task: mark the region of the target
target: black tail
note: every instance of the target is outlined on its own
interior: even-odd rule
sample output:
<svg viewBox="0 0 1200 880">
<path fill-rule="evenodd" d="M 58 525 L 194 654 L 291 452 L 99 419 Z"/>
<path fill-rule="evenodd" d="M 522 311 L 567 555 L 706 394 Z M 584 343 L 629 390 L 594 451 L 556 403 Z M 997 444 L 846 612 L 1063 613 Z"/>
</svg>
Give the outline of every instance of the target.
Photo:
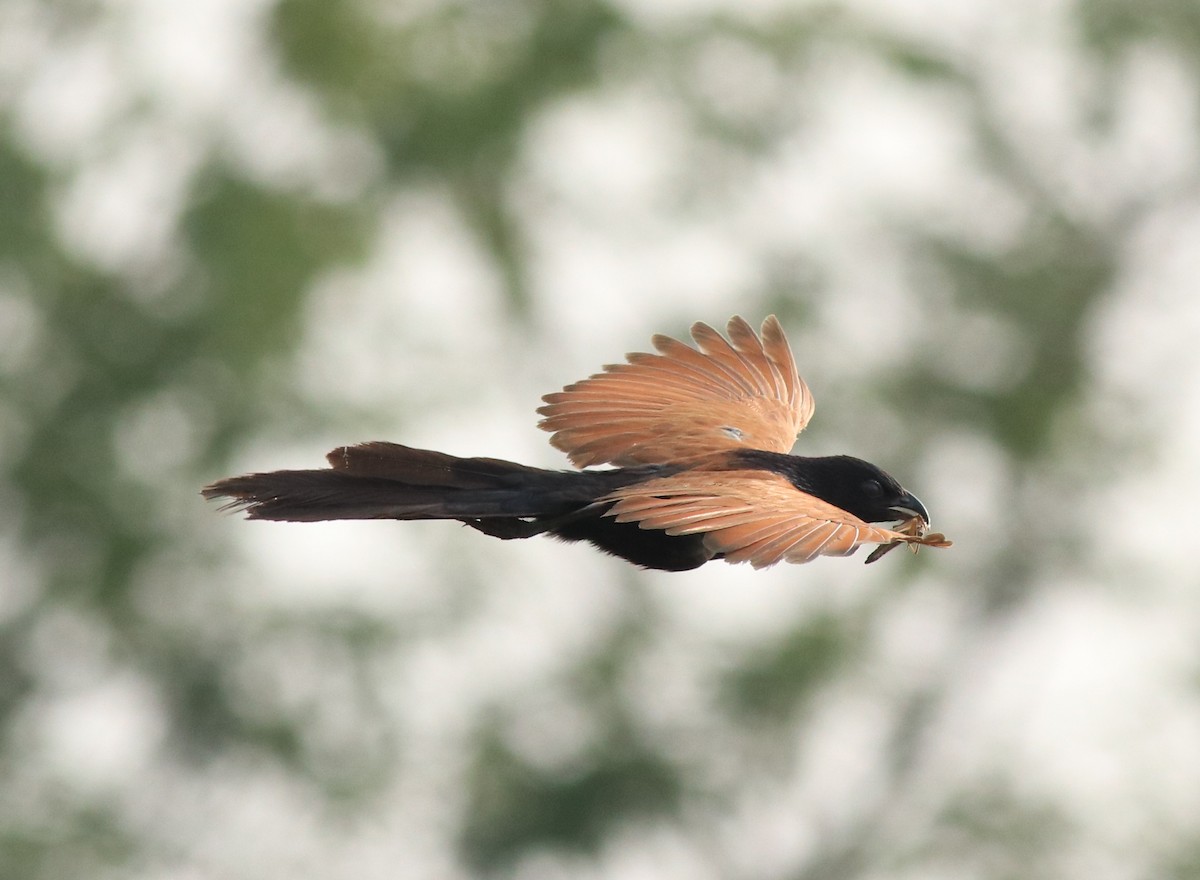
<svg viewBox="0 0 1200 880">
<path fill-rule="evenodd" d="M 251 474 L 221 480 L 203 489 L 204 497 L 229 499 L 224 509 L 245 510 L 249 518 L 285 521 L 318 521 L 344 519 L 458 519 L 554 517 L 576 511 L 634 478 L 620 479 L 614 471 L 585 473 L 544 470 L 491 458 L 463 458 L 382 441 L 338 448 L 326 455 L 331 468 L 318 470 L 290 470 Z"/>
<path fill-rule="evenodd" d="M 223 509 L 245 510 L 249 518 L 292 522 L 352 519 L 455 519 L 487 534 L 504 539 L 529 537 L 547 532 L 566 541 L 585 540 L 610 553 L 645 567 L 678 570 L 693 568 L 712 558 L 700 535 L 673 537 L 662 532 L 640 529 L 637 523 L 619 523 L 604 515 L 611 503 L 599 500 L 617 488 L 677 470 L 659 465 L 596 471 L 552 471 L 491 458 L 463 458 L 381 441 L 339 448 L 326 455 L 331 468 L 318 470 L 288 470 L 244 475 L 218 481 L 201 490 L 206 499 L 228 499 Z"/>
</svg>

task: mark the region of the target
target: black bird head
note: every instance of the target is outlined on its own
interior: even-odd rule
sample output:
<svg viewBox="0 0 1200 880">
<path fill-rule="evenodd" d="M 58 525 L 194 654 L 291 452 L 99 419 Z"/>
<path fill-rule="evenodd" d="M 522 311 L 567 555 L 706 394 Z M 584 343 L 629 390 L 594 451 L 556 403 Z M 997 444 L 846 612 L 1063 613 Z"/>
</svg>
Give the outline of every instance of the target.
<svg viewBox="0 0 1200 880">
<path fill-rule="evenodd" d="M 891 476 L 873 464 L 850 456 L 832 456 L 817 458 L 805 458 L 801 471 L 794 480 L 804 490 L 868 522 L 888 522 L 920 517 L 927 526 L 930 521 L 928 512 L 920 500 L 906 490 Z"/>
</svg>

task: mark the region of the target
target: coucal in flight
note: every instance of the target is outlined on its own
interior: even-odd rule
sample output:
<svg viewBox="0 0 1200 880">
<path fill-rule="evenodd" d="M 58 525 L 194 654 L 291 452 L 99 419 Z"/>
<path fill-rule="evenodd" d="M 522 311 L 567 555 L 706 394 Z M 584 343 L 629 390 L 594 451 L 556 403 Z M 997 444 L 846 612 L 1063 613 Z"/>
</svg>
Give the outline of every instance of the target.
<svg viewBox="0 0 1200 880">
<path fill-rule="evenodd" d="M 728 321 L 727 338 L 703 322 L 691 327 L 697 349 L 661 334 L 652 338 L 657 354 L 637 353 L 591 377 L 545 397 L 540 427 L 552 433 L 550 441 L 582 471 L 547 470 L 491 458 L 466 458 L 379 441 L 338 448 L 326 455 L 330 468 L 259 473 L 223 479 L 203 489 L 204 497 L 229 499 L 225 507 L 245 510 L 249 518 L 282 521 L 317 521 L 355 519 L 455 520 L 502 540 L 546 534 L 568 541 L 585 541 L 641 567 L 675 571 L 693 569 L 714 558 L 766 567 L 781 561 L 805 563 L 821 555 L 848 556 L 864 543 L 877 545 L 868 563 L 899 544 L 949 546 L 943 535 L 927 531 L 929 516 L 923 504 L 880 467 L 850 456 L 803 457 L 787 454 L 813 413 L 814 402 L 779 323 L 773 315 L 763 322 L 760 336 L 739 316 Z"/>
</svg>

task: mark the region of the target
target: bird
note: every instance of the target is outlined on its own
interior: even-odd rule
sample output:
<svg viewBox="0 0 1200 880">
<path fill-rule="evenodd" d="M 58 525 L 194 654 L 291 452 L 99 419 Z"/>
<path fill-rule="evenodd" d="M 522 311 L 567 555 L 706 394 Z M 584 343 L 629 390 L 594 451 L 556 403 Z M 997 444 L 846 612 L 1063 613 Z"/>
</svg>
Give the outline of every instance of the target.
<svg viewBox="0 0 1200 880">
<path fill-rule="evenodd" d="M 575 470 L 544 469 L 495 458 L 463 457 L 379 440 L 332 449 L 325 468 L 254 473 L 222 479 L 201 489 L 204 498 L 224 500 L 221 510 L 242 510 L 250 519 L 295 522 L 371 519 L 456 521 L 487 535 L 506 540 L 546 535 L 568 542 L 584 542 L 644 569 L 685 572 L 717 559 L 762 568 L 781 562 L 806 563 L 820 556 L 848 556 L 864 545 L 876 545 L 866 562 L 873 562 L 898 545 L 950 547 L 945 535 L 929 531 L 930 515 L 922 502 L 880 467 L 849 455 L 797 456 L 790 450 L 814 413 L 814 401 L 777 317 L 766 317 L 758 333 L 741 317 L 730 318 L 724 335 L 701 321 L 690 327 L 694 346 L 661 334 L 651 338 L 655 353 L 631 353 L 621 362 L 542 398 L 540 428 L 550 433 L 550 444 L 567 455 Z"/>
</svg>

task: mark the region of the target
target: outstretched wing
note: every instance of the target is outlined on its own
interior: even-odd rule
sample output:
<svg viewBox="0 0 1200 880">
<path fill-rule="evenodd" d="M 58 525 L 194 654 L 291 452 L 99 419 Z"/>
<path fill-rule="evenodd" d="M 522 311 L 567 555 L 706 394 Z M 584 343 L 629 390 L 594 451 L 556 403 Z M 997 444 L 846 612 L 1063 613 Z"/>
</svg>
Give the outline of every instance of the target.
<svg viewBox="0 0 1200 880">
<path fill-rule="evenodd" d="M 787 453 L 815 409 L 811 393 L 798 373 L 789 344 L 777 319 L 772 315 L 763 322 L 760 336 L 739 316 L 727 324 L 728 340 L 707 324 L 697 323 L 690 330 L 699 350 L 666 336 L 656 335 L 652 341 L 659 354 L 637 353 L 626 355 L 628 363 L 606 366 L 603 372 L 542 398 L 547 403 L 537 411 L 544 416 L 538 427 L 554 433 L 549 441 L 579 467 L 607 463 L 623 466 L 670 462 L 729 449 L 748 448 Z"/>
<path fill-rule="evenodd" d="M 862 544 L 950 546 L 942 534 L 887 529 L 864 521 L 820 499 L 800 491 L 782 476 L 761 470 L 720 472 L 693 470 L 628 486 L 605 497 L 616 502 L 608 512 L 619 522 L 638 522 L 642 528 L 662 530 L 671 535 L 704 534 L 704 545 L 730 562 L 749 562 L 757 569 L 780 562 L 805 563 L 821 555 L 844 556 L 853 553 Z"/>
</svg>

